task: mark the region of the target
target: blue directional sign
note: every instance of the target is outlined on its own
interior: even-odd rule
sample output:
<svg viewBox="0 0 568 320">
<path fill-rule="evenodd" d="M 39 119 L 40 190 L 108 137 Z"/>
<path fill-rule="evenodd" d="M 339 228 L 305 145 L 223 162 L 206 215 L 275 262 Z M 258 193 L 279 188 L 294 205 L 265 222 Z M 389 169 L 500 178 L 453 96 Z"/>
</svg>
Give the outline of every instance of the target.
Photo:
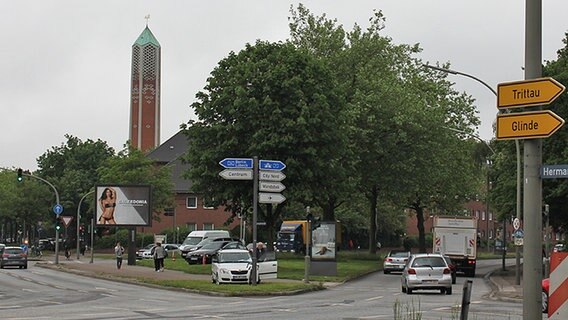
<svg viewBox="0 0 568 320">
<path fill-rule="evenodd" d="M 253 167 L 253 159 L 251 158 L 226 158 L 219 162 L 219 164 L 225 168 L 241 168 L 252 169 Z"/>
<path fill-rule="evenodd" d="M 265 170 L 280 171 L 287 167 L 286 166 L 283 162 L 276 160 L 260 160 L 259 162 L 259 166 L 260 170 Z"/>
<path fill-rule="evenodd" d="M 63 211 L 63 206 L 60 204 L 56 204 L 53 208 L 53 210 L 56 215 L 60 215 Z"/>
</svg>

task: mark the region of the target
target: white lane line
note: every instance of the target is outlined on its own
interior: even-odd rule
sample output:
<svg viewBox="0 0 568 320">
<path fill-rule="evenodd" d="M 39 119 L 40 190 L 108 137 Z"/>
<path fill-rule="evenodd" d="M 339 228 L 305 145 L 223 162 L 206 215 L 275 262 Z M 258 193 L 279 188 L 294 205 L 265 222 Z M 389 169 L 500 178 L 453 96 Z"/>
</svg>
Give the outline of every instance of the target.
<svg viewBox="0 0 568 320">
<path fill-rule="evenodd" d="M 374 297 L 366 299 L 365 301 L 371 301 L 381 299 L 385 296 L 376 296 L 378 297 Z"/>
<path fill-rule="evenodd" d="M 38 301 L 47 303 L 52 304 L 62 305 L 63 303 L 57 301 L 43 300 L 42 299 L 38 300 Z"/>
</svg>

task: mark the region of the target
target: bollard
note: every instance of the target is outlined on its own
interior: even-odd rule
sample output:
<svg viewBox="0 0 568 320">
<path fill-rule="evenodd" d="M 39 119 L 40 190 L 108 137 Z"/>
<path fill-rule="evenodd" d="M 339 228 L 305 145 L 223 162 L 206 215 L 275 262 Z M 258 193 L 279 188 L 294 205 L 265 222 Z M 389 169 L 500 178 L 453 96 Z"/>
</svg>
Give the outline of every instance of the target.
<svg viewBox="0 0 568 320">
<path fill-rule="evenodd" d="M 203 255 L 202 260 L 202 264 L 205 265 L 206 263 L 206 257 L 207 256 Z"/>
<path fill-rule="evenodd" d="M 173 251 L 172 254 L 172 261 L 175 261 L 176 259 L 175 255 L 175 251 Z"/>
</svg>

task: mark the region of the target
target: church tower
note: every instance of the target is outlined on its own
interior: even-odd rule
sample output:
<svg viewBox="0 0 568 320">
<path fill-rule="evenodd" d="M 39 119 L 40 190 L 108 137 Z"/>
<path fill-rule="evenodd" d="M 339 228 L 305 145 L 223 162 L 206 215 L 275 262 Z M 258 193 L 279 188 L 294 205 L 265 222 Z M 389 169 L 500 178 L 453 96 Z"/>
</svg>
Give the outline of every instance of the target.
<svg viewBox="0 0 568 320">
<path fill-rule="evenodd" d="M 153 149 L 159 145 L 160 141 L 160 98 L 161 90 L 160 86 L 161 74 L 161 48 L 159 43 L 146 24 L 146 27 L 132 46 L 131 92 L 130 122 L 129 137 L 132 146 L 145 152 Z"/>
</svg>

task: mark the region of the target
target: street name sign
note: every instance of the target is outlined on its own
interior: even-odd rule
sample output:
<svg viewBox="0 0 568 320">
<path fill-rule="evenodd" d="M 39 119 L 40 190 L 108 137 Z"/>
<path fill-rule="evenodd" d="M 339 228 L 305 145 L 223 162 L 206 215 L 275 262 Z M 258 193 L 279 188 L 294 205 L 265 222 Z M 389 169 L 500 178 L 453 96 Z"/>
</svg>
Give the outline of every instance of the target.
<svg viewBox="0 0 568 320">
<path fill-rule="evenodd" d="M 225 169 L 218 174 L 223 178 L 227 180 L 252 180 L 253 178 L 253 171 L 250 169 Z"/>
<path fill-rule="evenodd" d="M 547 77 L 514 82 L 502 83 L 498 84 L 497 105 L 498 109 L 503 109 L 517 107 L 525 107 L 549 104 L 557 98 L 565 89 L 563 85 L 552 78 Z"/>
<path fill-rule="evenodd" d="M 270 171 L 260 170 L 259 173 L 259 180 L 270 181 L 280 181 L 285 180 L 286 176 L 283 172 L 277 171 Z"/>
<path fill-rule="evenodd" d="M 542 179 L 563 178 L 568 178 L 568 165 L 564 164 L 565 165 L 542 165 L 541 168 L 541 177 Z"/>
<path fill-rule="evenodd" d="M 285 201 L 286 199 L 282 194 L 278 193 L 266 193 L 260 192 L 259 195 L 258 201 L 259 203 L 272 204 L 279 204 Z"/>
<path fill-rule="evenodd" d="M 252 169 L 253 167 L 253 159 L 251 158 L 225 158 L 218 163 L 225 168 L 233 168 Z"/>
<path fill-rule="evenodd" d="M 514 139 L 524 139 L 545 138 L 550 136 L 560 128 L 564 124 L 564 120 L 553 112 L 549 110 L 543 110 L 541 111 L 519 113 L 497 114 L 497 131 L 496 136 L 497 140 Z"/>
<path fill-rule="evenodd" d="M 274 160 L 259 160 L 259 169 L 261 170 L 280 171 L 287 167 L 286 166 L 282 161 Z"/>
<path fill-rule="evenodd" d="M 276 192 L 280 192 L 284 190 L 285 188 L 285 186 L 280 182 L 273 182 L 263 181 L 259 181 L 259 191 Z"/>
</svg>

